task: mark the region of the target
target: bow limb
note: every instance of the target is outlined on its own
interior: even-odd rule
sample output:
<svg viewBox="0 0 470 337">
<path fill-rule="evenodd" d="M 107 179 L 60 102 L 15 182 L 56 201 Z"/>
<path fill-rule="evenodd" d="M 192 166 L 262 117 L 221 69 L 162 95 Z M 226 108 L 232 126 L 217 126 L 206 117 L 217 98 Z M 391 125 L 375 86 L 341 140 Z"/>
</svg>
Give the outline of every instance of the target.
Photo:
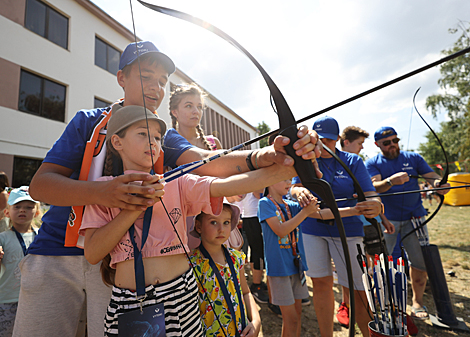
<svg viewBox="0 0 470 337">
<path fill-rule="evenodd" d="M 439 138 L 435 132 L 419 112 L 416 106 L 415 100 L 420 88 L 418 88 L 415 93 L 413 97 L 413 105 L 415 110 L 421 119 L 432 133 L 436 139 L 441 148 L 445 158 L 446 164 L 446 168 L 443 176 L 439 183 L 439 187 L 440 186 L 447 183 L 449 172 L 449 166 L 448 157 L 442 143 Z M 406 237 L 415 232 L 419 229 L 423 227 L 432 220 L 434 216 L 438 213 L 442 206 L 444 201 L 444 195 L 439 194 L 440 202 L 435 210 L 423 223 L 419 225 L 401 239 L 402 243 Z"/>
<path fill-rule="evenodd" d="M 345 170 L 349 175 L 353 182 L 354 188 L 357 194 L 357 201 L 360 202 L 366 201 L 366 197 L 364 192 L 357 179 L 348 166 L 341 160 L 337 154 L 326 146 L 322 148 L 331 155 Z M 377 232 L 382 249 L 382 253 L 387 257 L 388 253 L 382 231 L 376 219 L 374 218 L 365 218 L 373 227 Z M 390 277 L 388 268 L 384 268 L 386 269 L 387 281 L 390 290 L 392 288 L 390 282 Z M 390 303 L 392 303 L 392 299 L 391 292 L 388 293 Z M 395 323 L 392 319 L 392 322 L 395 326 Z M 346 259 L 345 263 L 349 262 Z"/>
<path fill-rule="evenodd" d="M 266 72 L 252 55 L 236 41 L 228 35 L 216 27 L 202 20 L 182 12 L 146 3 L 140 0 L 137 0 L 143 5 L 158 12 L 185 20 L 202 27 L 212 32 L 232 44 L 249 58 L 261 73 L 269 89 L 277 110 L 280 124 L 281 133 L 289 138 L 290 142 L 286 149 L 287 153 L 294 159 L 294 166 L 304 186 L 318 194 L 321 198 L 327 202 L 333 213 L 339 230 L 345 256 L 346 256 L 351 306 L 350 319 L 350 336 L 354 336 L 355 315 L 354 290 L 351 265 L 344 227 L 331 188 L 327 182 L 316 178 L 316 174 L 312 162 L 308 160 L 304 160 L 296 155 L 292 145 L 297 138 L 296 121 L 287 103 L 279 89 Z"/>
</svg>

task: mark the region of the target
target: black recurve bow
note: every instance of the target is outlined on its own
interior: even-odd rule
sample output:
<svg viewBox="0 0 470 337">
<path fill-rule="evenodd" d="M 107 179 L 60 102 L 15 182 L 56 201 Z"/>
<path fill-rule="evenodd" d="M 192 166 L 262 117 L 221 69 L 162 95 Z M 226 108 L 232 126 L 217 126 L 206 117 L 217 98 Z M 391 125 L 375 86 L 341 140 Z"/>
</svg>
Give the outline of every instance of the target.
<svg viewBox="0 0 470 337">
<path fill-rule="evenodd" d="M 138 0 L 143 5 L 158 12 L 187 21 L 206 29 L 217 35 L 233 45 L 250 59 L 260 72 L 264 79 L 269 89 L 277 111 L 280 127 L 280 133 L 290 139 L 289 145 L 285 147 L 287 152 L 294 160 L 294 167 L 303 185 L 307 188 L 313 191 L 326 202 L 334 215 L 341 239 L 346 261 L 346 265 L 350 295 L 350 336 L 354 336 L 355 314 L 355 307 L 354 290 L 351 263 L 344 228 L 333 193 L 330 186 L 326 181 L 316 178 L 316 173 L 311 161 L 302 159 L 296 155 L 292 145 L 297 138 L 297 123 L 288 104 L 277 86 L 271 78 L 258 62 L 249 52 L 230 36 L 216 27 L 200 19 L 179 11 L 151 4 Z"/>
</svg>

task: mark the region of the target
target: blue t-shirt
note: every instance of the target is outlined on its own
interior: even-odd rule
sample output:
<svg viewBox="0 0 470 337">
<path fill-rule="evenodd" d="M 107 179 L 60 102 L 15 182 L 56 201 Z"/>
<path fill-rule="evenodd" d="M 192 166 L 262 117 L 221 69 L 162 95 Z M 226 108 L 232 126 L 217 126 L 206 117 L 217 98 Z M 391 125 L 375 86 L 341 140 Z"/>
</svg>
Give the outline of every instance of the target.
<svg viewBox="0 0 470 337">
<path fill-rule="evenodd" d="M 363 226 L 367 226 L 372 224 L 371 223 L 367 221 L 367 219 L 362 215 L 361 214 L 360 218 L 363 224 Z M 382 221 L 383 220 L 379 217 L 381 216 L 376 216 L 375 218 L 378 223 L 380 224 Z"/>
<path fill-rule="evenodd" d="M 366 167 L 371 177 L 381 175 L 382 180 L 387 178 L 398 172 L 405 172 L 411 175 L 423 175 L 433 171 L 426 162 L 419 154 L 412 152 L 401 151 L 398 157 L 394 159 L 389 159 L 380 154 L 366 161 Z M 408 194 L 393 196 L 385 196 L 381 198 L 385 208 L 385 215 L 389 220 L 402 221 L 411 219 L 413 216 L 418 217 L 426 215 L 426 211 L 422 205 L 421 197 L 420 193 L 412 193 Z M 393 186 L 386 192 L 389 193 L 415 190 L 419 190 L 418 178 L 411 178 L 406 184 Z"/>
<path fill-rule="evenodd" d="M 262 227 L 266 270 L 267 276 L 289 276 L 299 273 L 293 262 L 294 258 L 291 243 L 288 235 L 282 238 L 275 234 L 265 220 L 276 216 L 277 207 L 266 196 L 259 200 L 258 209 L 258 217 Z M 305 255 L 302 236 L 302 231 L 299 226 L 297 248 L 301 258 L 304 270 L 307 270 Z M 300 204 L 285 199 L 289 207 L 292 217 L 298 214 L 301 210 Z M 287 219 L 287 212 L 284 204 L 280 204 L 281 209 L 284 214 L 285 219 Z"/>
<path fill-rule="evenodd" d="M 64 132 L 47 154 L 44 162 L 60 165 L 73 170 L 73 174 L 69 178 L 77 180 L 79 176 L 87 140 L 92 132 L 96 124 L 99 123 L 101 115 L 106 108 L 98 108 L 90 110 L 82 110 L 77 113 L 67 126 Z M 29 248 L 29 253 L 40 255 L 52 255 L 56 256 L 73 255 L 83 255 L 83 249 L 72 247 L 64 247 L 66 228 L 71 210 L 71 207 L 51 206 L 50 210 L 46 212 L 42 219 L 43 223 L 36 238 Z M 165 165 L 170 166 L 175 163 L 180 154 L 192 146 L 191 144 L 182 142 L 180 134 L 167 132 L 165 139 Z"/>
<path fill-rule="evenodd" d="M 339 163 L 333 158 L 318 158 L 319 167 L 323 174 L 323 179 L 327 181 L 331 186 L 336 199 L 345 198 L 350 198 L 356 193 L 352 179 Z M 375 191 L 373 185 L 362 160 L 358 155 L 351 153 L 336 150 L 336 153 L 342 161 L 346 164 L 357 179 L 364 192 Z M 330 237 L 340 237 L 338 229 L 336 225 L 332 226 L 321 222 L 313 218 L 306 218 L 302 223 L 302 231 L 306 234 Z M 359 216 L 342 217 L 343 223 L 347 237 L 353 237 L 364 236 L 363 223 Z M 355 200 L 337 202 L 339 208 L 344 207 L 353 207 L 357 204 Z M 299 178 L 295 177 L 292 183 L 295 184 L 301 183 Z M 315 196 L 316 194 L 312 191 Z"/>
<path fill-rule="evenodd" d="M 165 154 L 164 159 L 165 165 L 173 168 L 177 167 L 176 162 L 182 153 L 194 146 L 190 143 L 173 128 L 167 129 L 167 131 L 163 140 L 162 147 Z"/>
</svg>

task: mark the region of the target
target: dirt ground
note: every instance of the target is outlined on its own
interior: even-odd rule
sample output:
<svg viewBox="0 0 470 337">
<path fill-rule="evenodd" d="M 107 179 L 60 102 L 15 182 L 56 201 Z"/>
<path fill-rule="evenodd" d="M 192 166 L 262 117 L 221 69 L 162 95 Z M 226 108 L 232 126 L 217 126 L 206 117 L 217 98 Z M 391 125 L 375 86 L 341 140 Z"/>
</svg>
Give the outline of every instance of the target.
<svg viewBox="0 0 470 337">
<path fill-rule="evenodd" d="M 453 305 L 455 315 L 463 319 L 469 329 L 470 327 L 470 207 L 453 207 L 444 205 L 440 211 L 428 226 L 431 244 L 438 245 L 450 295 Z M 276 337 L 281 335 L 282 319 L 278 317 L 269 310 L 267 304 L 260 304 L 259 306 L 262 323 L 261 337 Z M 301 336 L 320 336 L 313 304 L 303 307 L 302 316 L 302 329 Z M 422 321 L 415 321 L 419 331 L 418 336 L 470 336 L 470 333 L 456 332 L 442 329 L 432 326 L 430 319 Z M 428 282 L 424 297 L 425 304 L 430 314 L 436 314 L 436 309 L 430 286 Z M 335 317 L 334 322 L 334 336 L 343 337 L 349 336 L 349 330 L 340 326 Z M 334 289 L 336 310 L 341 302 L 341 287 L 335 284 Z M 431 213 L 436 206 L 435 201 L 432 206 L 426 200 L 425 205 Z M 312 297 L 312 284 L 309 278 L 307 284 Z M 408 303 L 411 303 L 411 288 L 409 284 L 409 296 Z M 356 335 L 361 336 L 360 332 L 356 325 Z M 454 277 L 446 274 L 451 271 L 455 273 Z M 406 312 L 410 313 L 410 306 Z"/>
</svg>

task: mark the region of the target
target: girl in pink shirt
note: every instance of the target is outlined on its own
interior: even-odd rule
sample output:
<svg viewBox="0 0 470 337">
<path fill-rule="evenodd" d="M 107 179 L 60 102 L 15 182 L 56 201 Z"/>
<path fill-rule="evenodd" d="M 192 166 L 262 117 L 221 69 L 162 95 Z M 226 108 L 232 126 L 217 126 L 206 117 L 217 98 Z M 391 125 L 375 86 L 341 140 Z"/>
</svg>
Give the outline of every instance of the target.
<svg viewBox="0 0 470 337">
<path fill-rule="evenodd" d="M 202 336 L 202 332 L 197 299 L 198 288 L 193 274 L 190 270 L 186 254 L 188 250 L 187 243 L 186 217 L 202 213 L 217 215 L 222 211 L 223 196 L 240 194 L 259 189 L 295 175 L 294 168 L 274 165 L 270 167 L 221 179 L 187 174 L 164 185 L 156 182 L 162 177 L 155 174 L 154 179 L 142 183 L 158 190 L 154 198 L 154 205 L 145 212 L 141 210 L 123 210 L 95 205 L 86 208 L 80 232 L 85 236 L 84 254 L 89 263 L 96 264 L 110 254 L 110 266 L 116 273 L 111 273 L 103 262 L 103 278 L 113 285 L 113 292 L 105 319 L 105 336 L 114 336 L 128 328 L 134 330 L 138 327 L 156 335 L 163 325 L 166 336 Z M 162 136 L 166 129 L 165 122 L 143 107 L 116 105 L 113 109 L 106 134 L 107 150 L 121 158 L 124 174 L 150 172 L 160 153 Z M 135 321 L 134 314 L 143 312 L 141 316 L 150 317 L 145 322 Z M 99 179 L 112 181 L 113 177 L 105 176 Z M 151 321 L 161 316 L 162 321 Z M 106 161 L 112 163 L 111 154 Z M 143 220 L 151 215 L 151 220 Z M 164 310 L 164 324 L 162 314 Z"/>
</svg>

